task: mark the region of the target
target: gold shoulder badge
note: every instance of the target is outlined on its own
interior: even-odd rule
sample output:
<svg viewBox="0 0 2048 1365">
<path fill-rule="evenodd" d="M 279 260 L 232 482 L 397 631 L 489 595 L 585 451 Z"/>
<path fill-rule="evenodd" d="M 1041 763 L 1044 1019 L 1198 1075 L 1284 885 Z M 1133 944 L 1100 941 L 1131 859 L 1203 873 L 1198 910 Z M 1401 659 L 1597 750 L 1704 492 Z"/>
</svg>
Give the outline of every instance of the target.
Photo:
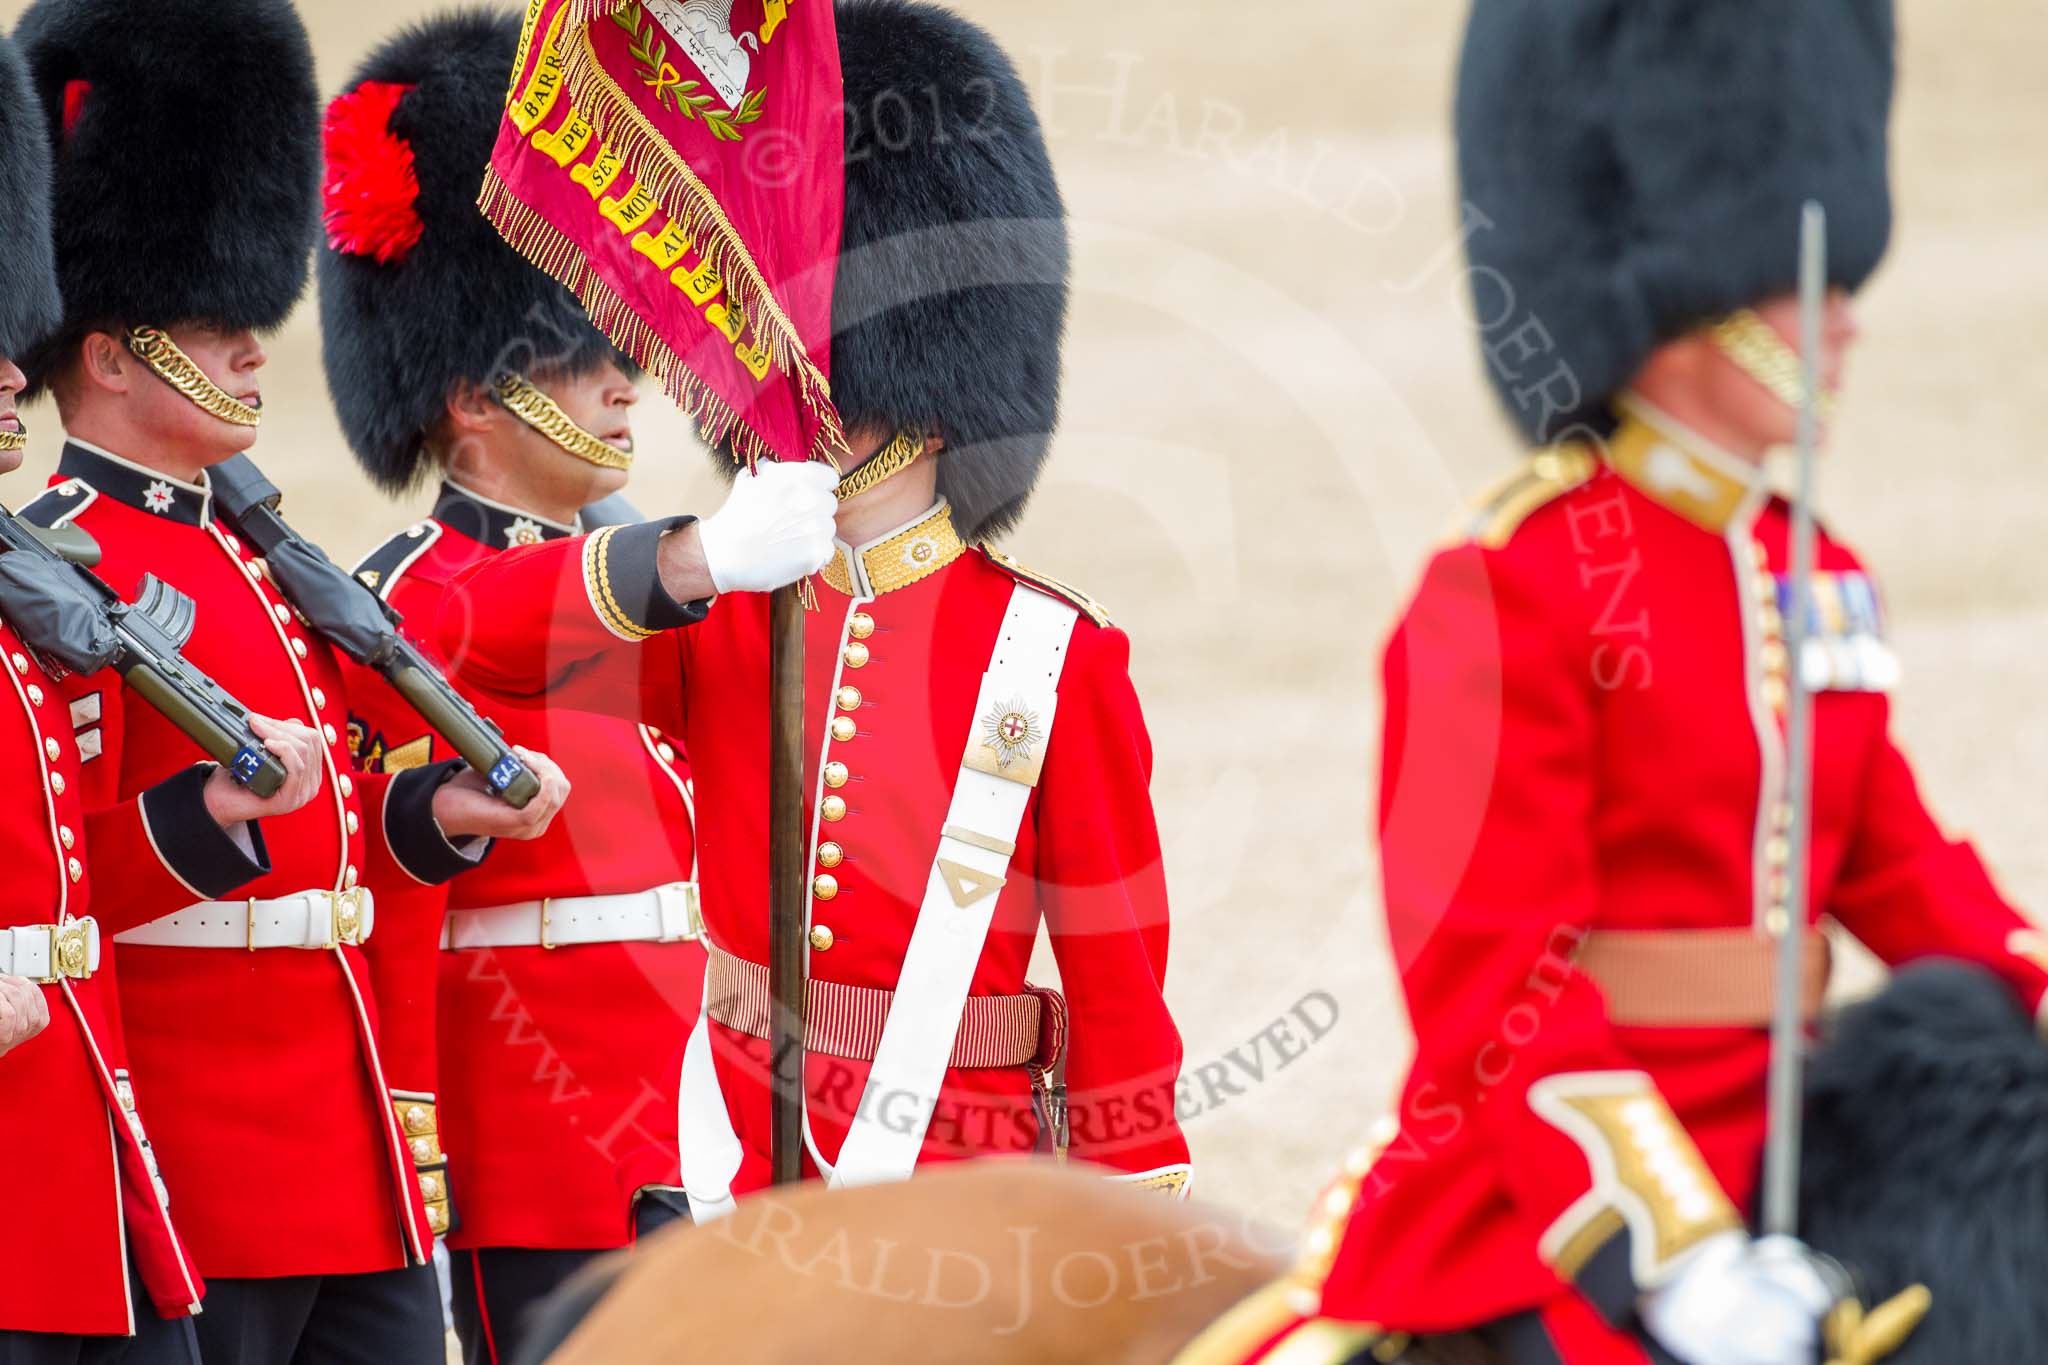
<svg viewBox="0 0 2048 1365">
<path fill-rule="evenodd" d="M 1565 444 L 1534 452 L 1522 466 L 1493 485 L 1474 504 L 1460 525 L 1461 537 L 1489 550 L 1503 548 L 1527 519 L 1540 508 L 1588 482 L 1598 470 L 1598 458 L 1582 444 Z"/>
<path fill-rule="evenodd" d="M 1111 623 L 1106 609 L 1079 590 L 1057 580 L 1028 569 L 984 542 L 980 548 L 994 566 L 1016 579 L 1068 603 L 1087 616 L 1099 627 L 1108 627 Z"/>
</svg>

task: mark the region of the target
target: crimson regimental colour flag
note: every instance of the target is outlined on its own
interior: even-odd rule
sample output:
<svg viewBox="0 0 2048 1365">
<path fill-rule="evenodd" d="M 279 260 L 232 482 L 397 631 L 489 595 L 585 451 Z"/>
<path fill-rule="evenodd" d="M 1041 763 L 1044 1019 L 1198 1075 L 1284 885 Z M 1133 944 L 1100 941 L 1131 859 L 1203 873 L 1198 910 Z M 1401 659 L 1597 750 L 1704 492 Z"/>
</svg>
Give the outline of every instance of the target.
<svg viewBox="0 0 2048 1365">
<path fill-rule="evenodd" d="M 828 392 L 831 309 L 844 199 L 842 85 L 832 5 L 823 0 L 529 0 L 506 112 L 479 199 L 480 209 L 514 247 L 577 294 L 600 329 L 662 384 L 713 445 L 725 440 L 743 460 L 838 458 L 846 442 Z"/>
</svg>

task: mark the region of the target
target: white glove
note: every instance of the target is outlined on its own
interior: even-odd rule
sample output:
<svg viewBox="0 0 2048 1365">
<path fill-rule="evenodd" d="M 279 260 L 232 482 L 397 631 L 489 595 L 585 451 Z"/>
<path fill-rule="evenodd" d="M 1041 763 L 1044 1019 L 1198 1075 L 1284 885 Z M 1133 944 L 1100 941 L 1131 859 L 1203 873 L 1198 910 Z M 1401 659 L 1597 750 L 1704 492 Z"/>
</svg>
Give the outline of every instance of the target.
<svg viewBox="0 0 2048 1365">
<path fill-rule="evenodd" d="M 771 591 L 795 582 L 823 567 L 831 559 L 837 503 L 833 493 L 839 477 L 830 466 L 819 462 L 796 463 L 761 460 L 751 473 L 741 470 L 721 510 L 698 523 L 699 536 L 707 570 L 718 593 Z"/>
<path fill-rule="evenodd" d="M 1819 1322 L 1839 1298 L 1803 1245 L 1788 1237 L 1754 1239 L 1732 1231 L 1705 1242 L 1667 1285 L 1644 1296 L 1638 1307 L 1645 1328 L 1657 1342 L 1689 1365 L 1812 1365 L 1818 1358 Z"/>
</svg>

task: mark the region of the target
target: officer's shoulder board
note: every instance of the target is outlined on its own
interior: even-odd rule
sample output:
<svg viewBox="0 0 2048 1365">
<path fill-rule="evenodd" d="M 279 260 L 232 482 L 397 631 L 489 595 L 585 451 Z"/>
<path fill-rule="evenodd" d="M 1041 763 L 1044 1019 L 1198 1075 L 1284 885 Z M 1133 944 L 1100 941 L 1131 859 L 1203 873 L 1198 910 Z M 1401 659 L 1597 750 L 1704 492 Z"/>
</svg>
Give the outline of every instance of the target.
<svg viewBox="0 0 2048 1365">
<path fill-rule="evenodd" d="M 1503 548 L 1528 518 L 1543 507 L 1588 482 L 1598 472 L 1599 460 L 1586 446 L 1570 442 L 1534 452 L 1520 467 L 1494 484 L 1476 500 L 1460 522 L 1458 539 L 1488 549 Z"/>
<path fill-rule="evenodd" d="M 987 559 L 1007 576 L 1067 603 L 1089 618 L 1100 628 L 1111 625 L 1106 609 L 1082 592 L 1064 583 L 1029 569 L 984 542 L 979 548 Z"/>
<path fill-rule="evenodd" d="M 393 536 L 363 557 L 351 571 L 353 576 L 371 589 L 382 599 L 386 599 L 404 573 L 429 551 L 443 534 L 444 528 L 432 519 L 420 522 Z"/>
<path fill-rule="evenodd" d="M 17 517 L 28 524 L 47 530 L 69 524 L 98 497 L 98 491 L 79 479 L 67 479 L 48 487 L 17 511 Z"/>
</svg>

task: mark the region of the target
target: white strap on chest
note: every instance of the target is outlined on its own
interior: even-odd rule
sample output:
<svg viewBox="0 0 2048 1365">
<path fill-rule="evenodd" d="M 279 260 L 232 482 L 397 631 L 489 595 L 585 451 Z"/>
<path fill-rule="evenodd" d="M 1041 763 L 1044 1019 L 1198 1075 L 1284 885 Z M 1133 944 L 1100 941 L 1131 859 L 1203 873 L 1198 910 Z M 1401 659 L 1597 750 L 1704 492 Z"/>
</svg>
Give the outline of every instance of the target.
<svg viewBox="0 0 2048 1365">
<path fill-rule="evenodd" d="M 830 1176 L 833 1186 L 849 1186 L 908 1179 L 916 1163 L 944 1077 L 973 977 L 1007 876 L 1028 801 L 1041 772 L 1055 717 L 1057 693 L 1078 611 L 1063 601 L 1019 583 L 1014 589 L 980 692 L 967 745 L 923 899 L 863 1097 Z"/>
</svg>

